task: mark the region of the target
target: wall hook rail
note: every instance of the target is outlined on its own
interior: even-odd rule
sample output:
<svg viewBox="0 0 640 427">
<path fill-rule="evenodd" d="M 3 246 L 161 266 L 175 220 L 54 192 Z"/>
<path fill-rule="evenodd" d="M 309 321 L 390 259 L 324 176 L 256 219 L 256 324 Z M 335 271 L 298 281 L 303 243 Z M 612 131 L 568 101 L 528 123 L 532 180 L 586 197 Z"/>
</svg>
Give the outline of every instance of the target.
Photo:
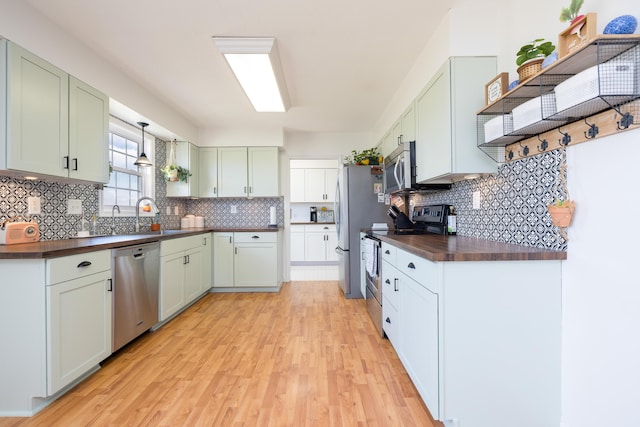
<svg viewBox="0 0 640 427">
<path fill-rule="evenodd" d="M 541 144 L 537 146 L 538 152 L 544 152 L 548 148 L 549 144 L 547 140 L 545 139 L 541 139 L 539 135 L 537 135 L 538 140 L 542 143 Z"/>
<path fill-rule="evenodd" d="M 559 127 L 558 130 L 558 132 L 563 136 L 562 138 L 558 140 L 559 144 L 563 146 L 567 146 L 571 141 L 571 137 L 568 133 L 562 132 Z"/>
<path fill-rule="evenodd" d="M 584 122 L 589 126 L 589 130 L 584 132 L 584 134 L 585 138 L 589 139 L 593 139 L 598 135 L 599 131 L 599 129 L 595 123 L 594 124 L 590 124 L 585 117 Z"/>
</svg>

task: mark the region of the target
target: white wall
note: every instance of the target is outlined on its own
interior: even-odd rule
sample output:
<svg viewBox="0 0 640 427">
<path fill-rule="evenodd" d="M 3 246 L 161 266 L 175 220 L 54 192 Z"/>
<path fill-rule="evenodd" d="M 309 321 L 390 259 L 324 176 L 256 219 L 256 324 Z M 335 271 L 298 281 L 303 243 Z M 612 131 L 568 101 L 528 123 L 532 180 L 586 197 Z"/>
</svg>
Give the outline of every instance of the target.
<svg viewBox="0 0 640 427">
<path fill-rule="evenodd" d="M 197 128 L 178 112 L 165 104 L 154 94 L 145 89 L 78 40 L 71 37 L 62 29 L 44 17 L 25 2 L 10 0 L 0 0 L 0 36 L 9 39 L 90 85 L 105 93 L 140 116 L 133 118 L 127 118 L 133 121 L 145 120 L 151 123 L 147 131 L 156 135 L 197 142 Z M 165 135 L 170 128 L 171 135 Z"/>
<path fill-rule="evenodd" d="M 640 275 L 637 270 L 638 254 L 637 245 L 640 240 L 640 230 L 635 223 L 640 207 L 640 194 L 638 190 L 637 164 L 640 157 L 640 129 L 568 148 L 568 180 L 570 196 L 578 202 L 573 224 L 569 229 L 568 258 L 563 265 L 563 309 L 562 406 L 563 418 L 566 427 L 594 427 L 599 426 L 636 427 L 640 424 Z"/>
</svg>

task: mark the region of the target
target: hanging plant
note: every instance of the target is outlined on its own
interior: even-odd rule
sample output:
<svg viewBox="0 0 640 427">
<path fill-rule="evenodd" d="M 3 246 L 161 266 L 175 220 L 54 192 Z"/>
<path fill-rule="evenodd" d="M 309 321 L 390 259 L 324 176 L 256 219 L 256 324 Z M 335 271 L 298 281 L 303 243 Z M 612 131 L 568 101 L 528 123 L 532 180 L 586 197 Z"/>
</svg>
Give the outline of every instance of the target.
<svg viewBox="0 0 640 427">
<path fill-rule="evenodd" d="M 160 169 L 163 174 L 165 181 L 170 182 L 176 182 L 178 181 L 187 183 L 189 177 L 192 175 L 189 170 L 180 166 L 172 165 L 167 165 Z"/>
<path fill-rule="evenodd" d="M 555 199 L 547 206 L 553 225 L 559 228 L 560 235 L 566 240 L 568 240 L 568 235 L 565 228 L 570 226 L 575 209 L 576 203 L 570 199 L 567 184 L 567 174 L 566 145 L 561 148 L 560 166 L 558 176 L 555 183 L 553 191 Z"/>
</svg>

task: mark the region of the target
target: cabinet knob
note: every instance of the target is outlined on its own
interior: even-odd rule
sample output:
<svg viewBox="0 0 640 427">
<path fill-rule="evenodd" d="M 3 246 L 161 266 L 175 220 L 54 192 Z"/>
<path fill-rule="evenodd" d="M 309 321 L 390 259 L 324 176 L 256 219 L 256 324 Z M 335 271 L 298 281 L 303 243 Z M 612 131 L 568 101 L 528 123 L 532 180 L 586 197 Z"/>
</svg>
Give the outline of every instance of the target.
<svg viewBox="0 0 640 427">
<path fill-rule="evenodd" d="M 385 322 L 391 324 L 391 321 L 389 317 L 388 316 L 385 320 Z"/>
<path fill-rule="evenodd" d="M 76 171 L 78 170 L 78 159 L 76 158 L 71 159 L 73 160 L 74 164 L 73 170 Z"/>
<path fill-rule="evenodd" d="M 93 264 L 89 261 L 81 261 L 77 266 L 77 268 L 86 267 L 87 267 Z"/>
<path fill-rule="evenodd" d="M 414 264 L 411 262 L 410 262 L 407 267 L 413 269 L 415 269 L 416 268 Z"/>
<path fill-rule="evenodd" d="M 64 165 L 63 168 L 65 169 L 69 169 L 69 156 L 65 156 L 63 157 L 64 161 Z"/>
<path fill-rule="evenodd" d="M 254 235 L 250 238 L 255 239 L 259 239 L 260 237 L 256 235 Z"/>
<path fill-rule="evenodd" d="M 390 251 L 389 250 L 385 250 L 385 254 L 389 255 L 390 253 Z"/>
<path fill-rule="evenodd" d="M 388 279 L 386 279 L 385 282 L 386 284 L 390 284 L 390 280 Z"/>
<path fill-rule="evenodd" d="M 399 289 L 397 285 L 397 283 L 398 279 L 396 278 L 394 278 L 394 290 L 395 292 L 399 291 Z"/>
</svg>

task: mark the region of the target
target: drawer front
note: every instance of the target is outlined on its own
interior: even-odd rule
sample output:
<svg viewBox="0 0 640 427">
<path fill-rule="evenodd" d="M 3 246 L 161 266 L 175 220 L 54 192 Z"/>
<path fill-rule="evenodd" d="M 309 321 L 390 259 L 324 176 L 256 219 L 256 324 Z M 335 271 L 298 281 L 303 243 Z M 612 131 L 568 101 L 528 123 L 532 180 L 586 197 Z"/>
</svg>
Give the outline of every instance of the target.
<svg viewBox="0 0 640 427">
<path fill-rule="evenodd" d="M 400 249 L 397 249 L 397 261 L 396 265 L 398 269 L 409 277 L 423 286 L 427 286 L 431 287 L 436 286 L 437 280 L 437 264 L 426 259 Z"/>
<path fill-rule="evenodd" d="M 290 232 L 298 232 L 303 233 L 305 230 L 305 226 L 303 225 L 291 225 L 290 228 Z"/>
<path fill-rule="evenodd" d="M 203 237 L 209 237 L 209 233 L 204 233 L 202 234 L 196 235 L 173 239 L 166 240 L 162 240 L 160 244 L 160 255 L 163 256 L 179 252 L 181 252 L 198 247 L 203 246 Z"/>
<path fill-rule="evenodd" d="M 385 242 L 382 242 L 382 259 L 394 265 L 396 264 L 397 249 L 396 247 Z"/>
<path fill-rule="evenodd" d="M 381 272 L 382 286 L 382 296 L 387 299 L 389 303 L 398 309 L 400 289 L 400 282 L 398 279 L 399 271 L 389 263 L 383 260 Z"/>
<path fill-rule="evenodd" d="M 111 254 L 110 250 L 97 251 L 57 258 L 47 259 L 46 264 L 46 281 L 47 285 L 51 285 L 75 279 L 111 269 Z"/>
<path fill-rule="evenodd" d="M 331 233 L 335 233 L 336 232 L 336 228 L 335 224 L 321 224 L 317 225 L 305 225 L 305 232 Z"/>
<path fill-rule="evenodd" d="M 234 233 L 234 243 L 266 243 L 268 242 L 277 243 L 278 236 L 278 232 L 238 232 Z"/>
<path fill-rule="evenodd" d="M 388 298 L 383 296 L 382 311 L 383 315 L 382 320 L 383 329 L 390 341 L 394 348 L 398 351 L 399 341 L 398 327 L 399 319 L 398 311 L 396 309 L 391 303 L 390 305 Z"/>
</svg>

